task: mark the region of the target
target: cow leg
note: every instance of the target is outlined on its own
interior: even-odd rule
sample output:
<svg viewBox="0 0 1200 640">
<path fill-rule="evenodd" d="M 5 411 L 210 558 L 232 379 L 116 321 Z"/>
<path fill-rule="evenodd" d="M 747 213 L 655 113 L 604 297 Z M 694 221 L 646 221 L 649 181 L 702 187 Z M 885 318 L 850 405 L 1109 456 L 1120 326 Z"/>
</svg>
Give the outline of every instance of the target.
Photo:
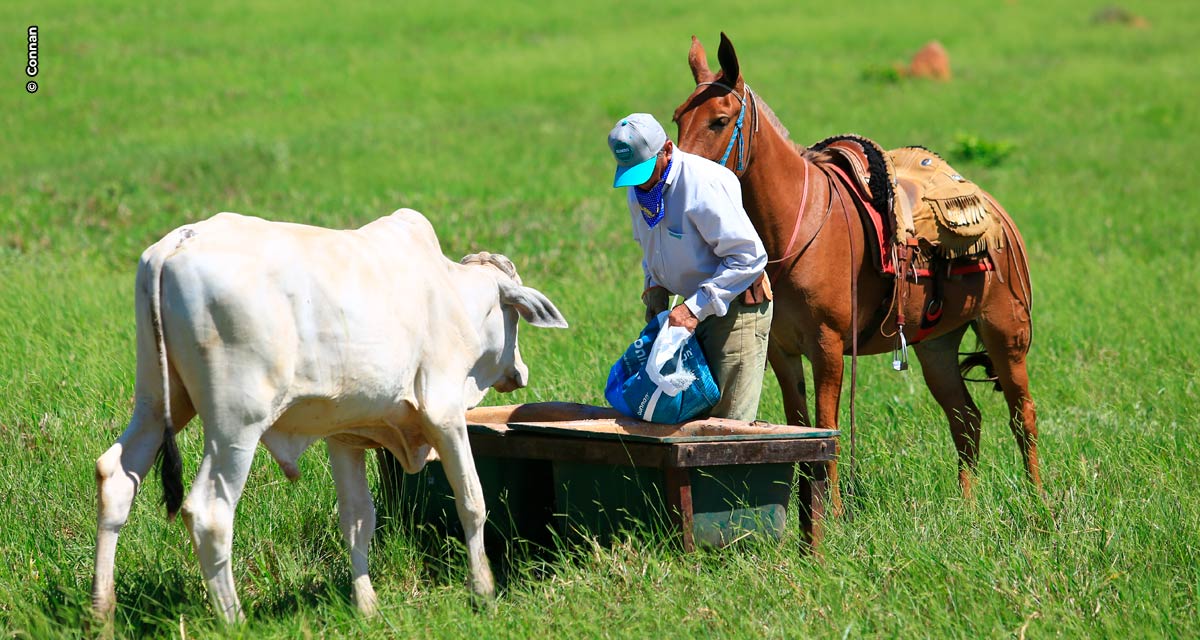
<svg viewBox="0 0 1200 640">
<path fill-rule="evenodd" d="M 332 474 L 336 486 L 341 531 L 349 549 L 355 602 L 363 615 L 372 616 L 377 613 L 377 599 L 368 574 L 368 553 L 376 522 L 375 510 L 367 482 L 364 450 L 349 446 L 329 437 L 327 441 Z"/>
<path fill-rule="evenodd" d="M 97 487 L 97 537 L 93 594 L 93 612 L 101 619 L 111 618 L 115 605 L 114 567 L 116 546 L 120 530 L 127 521 L 133 501 L 140 486 L 152 466 L 163 439 L 165 424 L 161 401 L 139 401 L 127 427 L 116 443 L 97 460 L 95 471 Z M 181 390 L 172 401 L 173 423 L 184 426 L 196 413 Z"/>
<path fill-rule="evenodd" d="M 803 357 L 798 354 L 789 354 L 783 351 L 782 347 L 778 347 L 777 342 L 773 341 L 768 344 L 768 359 L 779 382 L 785 413 L 785 420 L 787 424 L 806 426 L 811 424 L 807 405 L 806 390 L 803 369 Z"/>
<path fill-rule="evenodd" d="M 427 436 L 438 452 L 448 480 L 456 498 L 456 506 L 465 534 L 472 590 L 477 597 L 490 600 L 494 597 L 494 581 L 484 548 L 484 529 L 486 522 L 486 511 L 482 489 L 477 473 L 468 439 L 464 411 L 458 410 L 436 420 L 431 416 L 431 428 Z"/>
<path fill-rule="evenodd" d="M 841 335 L 825 324 L 819 328 L 817 337 L 806 344 L 809 359 L 813 369 L 814 386 L 816 390 L 816 427 L 824 429 L 838 429 L 838 414 L 843 372 L 843 351 L 844 343 Z M 835 517 L 839 517 L 844 513 L 840 490 L 837 459 L 827 462 L 827 473 L 830 490 L 831 512 Z M 841 446 L 839 437 L 839 456 Z"/>
<path fill-rule="evenodd" d="M 190 534 L 214 606 L 227 623 L 245 620 L 237 595 L 230 563 L 235 509 L 243 490 L 253 459 L 259 436 L 265 430 L 249 427 L 238 431 L 241 435 L 250 434 L 254 437 L 224 438 L 214 435 L 221 433 L 220 422 L 214 421 L 211 429 L 206 421 L 205 453 L 195 481 L 180 511 Z"/>
<path fill-rule="evenodd" d="M 93 611 L 98 617 L 107 618 L 111 616 L 115 607 L 114 565 L 116 545 L 120 530 L 127 521 L 131 506 L 142 481 L 152 465 L 163 438 L 163 421 L 160 412 L 154 412 L 147 403 L 139 403 L 128 426 L 117 442 L 97 460 L 95 472 L 98 499 L 96 556 L 93 589 Z"/>
<path fill-rule="evenodd" d="M 931 393 L 946 414 L 959 460 L 959 481 L 964 498 L 971 499 L 973 492 L 974 476 L 978 459 L 980 438 L 981 414 L 973 400 L 960 373 L 958 363 L 958 348 L 968 325 L 964 325 L 957 330 L 929 341 L 918 344 L 914 348 L 921 365 L 924 379 Z"/>
</svg>

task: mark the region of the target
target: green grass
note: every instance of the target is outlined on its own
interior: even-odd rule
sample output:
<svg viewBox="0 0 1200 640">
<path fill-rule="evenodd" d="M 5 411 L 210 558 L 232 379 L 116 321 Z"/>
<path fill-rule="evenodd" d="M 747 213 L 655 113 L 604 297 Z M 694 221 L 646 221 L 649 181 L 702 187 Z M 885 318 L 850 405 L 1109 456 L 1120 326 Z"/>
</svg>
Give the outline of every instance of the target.
<svg viewBox="0 0 1200 640">
<path fill-rule="evenodd" d="M 881 357 L 860 361 L 858 494 L 852 519 L 831 521 L 820 558 L 800 556 L 794 537 L 781 544 L 744 541 L 722 552 L 681 555 L 651 532 L 515 563 L 494 613 L 475 613 L 470 607 L 463 555 L 451 542 L 427 550 L 400 536 L 386 537 L 373 548 L 372 570 L 384 617 L 371 622 L 355 616 L 323 447 L 301 459 L 302 481 L 289 485 L 265 453 L 258 458 L 238 514 L 234 573 L 251 621 L 231 633 L 215 622 L 183 525 L 163 519 L 156 482 L 148 482 L 121 537 L 117 558 L 117 633 L 124 636 L 371 637 L 407 636 L 506 637 L 915 637 L 1196 637 L 1200 583 L 1200 388 L 1200 282 L 1197 167 L 1200 5 L 1162 2 L 1130 7 L 1151 21 L 1148 29 L 1093 23 L 1094 3 L 946 2 L 921 13 L 899 3 L 822 5 L 770 2 L 703 8 L 687 2 L 521 5 L 447 0 L 428 6 L 334 8 L 328 3 L 215 2 L 194 10 L 158 3 L 10 3 L 0 7 L 0 82 L 0 506 L 0 630 L 7 637 L 74 637 L 85 634 L 95 528 L 93 464 L 128 421 L 134 379 L 133 278 L 138 253 L 173 227 L 225 210 L 337 227 L 356 226 L 405 205 L 427 213 L 450 257 L 484 249 L 512 256 L 526 282 L 547 292 L 573 324 L 565 333 L 523 329 L 521 349 L 533 372 L 530 388 L 488 403 L 563 400 L 600 404 L 607 367 L 640 328 L 638 257 L 603 138 L 617 117 L 644 109 L 665 120 L 693 87 L 686 63 L 689 35 L 699 35 L 714 60 L 721 29 L 733 38 L 749 82 L 802 143 L 849 131 L 895 146 L 917 143 L 949 153 L 961 132 L 1012 146 L 995 167 L 960 159 L 955 166 L 997 196 L 1015 216 L 1031 252 L 1037 331 L 1030 362 L 1048 507 L 1028 492 L 999 395 L 974 387 L 985 418 L 977 500 L 960 499 L 948 429 L 916 370 L 898 376 Z M 950 52 L 955 81 L 878 83 L 861 72 L 902 60 L 934 37 Z M 41 27 L 39 93 L 25 94 L 23 31 L 29 23 Z M 201 455 L 200 428 L 194 423 L 180 438 L 188 481 Z M 780 397 L 768 372 L 761 417 L 782 420 Z"/>
</svg>

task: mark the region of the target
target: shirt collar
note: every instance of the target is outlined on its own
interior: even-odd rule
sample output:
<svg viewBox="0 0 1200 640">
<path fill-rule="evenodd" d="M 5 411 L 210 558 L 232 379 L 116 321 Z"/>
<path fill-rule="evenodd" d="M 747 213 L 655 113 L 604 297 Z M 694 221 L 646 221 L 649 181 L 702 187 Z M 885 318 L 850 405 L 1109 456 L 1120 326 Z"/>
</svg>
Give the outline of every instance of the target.
<svg viewBox="0 0 1200 640">
<path fill-rule="evenodd" d="M 683 158 L 681 157 L 688 155 L 676 146 L 672 152 L 672 160 L 670 170 L 663 179 L 667 186 L 672 186 L 680 171 Z"/>
</svg>

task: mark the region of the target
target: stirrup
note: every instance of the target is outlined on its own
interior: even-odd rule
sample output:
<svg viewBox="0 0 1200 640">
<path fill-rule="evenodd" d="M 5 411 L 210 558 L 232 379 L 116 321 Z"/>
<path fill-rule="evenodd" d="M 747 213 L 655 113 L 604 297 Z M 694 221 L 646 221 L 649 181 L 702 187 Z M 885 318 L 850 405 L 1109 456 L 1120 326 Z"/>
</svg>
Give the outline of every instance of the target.
<svg viewBox="0 0 1200 640">
<path fill-rule="evenodd" d="M 907 350 L 908 346 L 903 333 L 903 325 L 899 325 L 897 334 L 898 336 L 898 345 L 893 351 L 893 360 L 892 365 L 894 370 L 899 372 L 908 370 L 909 367 Z"/>
</svg>

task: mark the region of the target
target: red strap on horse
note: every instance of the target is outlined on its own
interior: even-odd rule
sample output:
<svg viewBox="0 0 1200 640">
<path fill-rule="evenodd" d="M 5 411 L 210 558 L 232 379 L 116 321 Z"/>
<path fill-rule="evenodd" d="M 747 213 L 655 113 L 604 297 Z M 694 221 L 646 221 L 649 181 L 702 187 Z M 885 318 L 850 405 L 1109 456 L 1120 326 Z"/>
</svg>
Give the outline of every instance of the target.
<svg viewBox="0 0 1200 640">
<path fill-rule="evenodd" d="M 943 307 L 939 298 L 933 298 L 929 300 L 923 313 L 918 332 L 914 339 L 914 345 L 929 336 L 943 316 Z"/>
<path fill-rule="evenodd" d="M 769 260 L 767 264 L 774 263 L 778 263 L 769 279 L 778 282 L 779 270 L 783 268 L 783 262 L 792 256 L 789 255 L 797 239 L 800 226 L 806 206 L 808 195 L 808 189 L 809 171 L 810 163 L 804 161 L 804 176 L 802 184 L 802 192 L 799 206 L 797 212 L 796 219 L 791 236 L 781 257 L 775 260 Z"/>
<path fill-rule="evenodd" d="M 893 259 L 897 283 L 897 292 L 894 298 L 897 305 L 897 346 L 894 351 L 893 366 L 896 371 L 908 370 L 907 353 L 907 344 L 904 334 L 905 319 L 904 315 L 906 278 L 910 264 L 912 253 L 915 249 L 915 242 L 901 246 L 904 252 L 899 260 Z M 864 212 L 875 218 L 879 218 L 869 199 L 860 191 L 857 184 L 849 178 L 841 168 L 831 163 L 826 166 L 836 174 L 852 196 L 852 200 L 860 212 Z M 875 231 L 882 251 L 884 241 L 881 235 L 882 231 L 877 225 Z M 851 250 L 853 251 L 853 238 L 851 238 Z"/>
</svg>

